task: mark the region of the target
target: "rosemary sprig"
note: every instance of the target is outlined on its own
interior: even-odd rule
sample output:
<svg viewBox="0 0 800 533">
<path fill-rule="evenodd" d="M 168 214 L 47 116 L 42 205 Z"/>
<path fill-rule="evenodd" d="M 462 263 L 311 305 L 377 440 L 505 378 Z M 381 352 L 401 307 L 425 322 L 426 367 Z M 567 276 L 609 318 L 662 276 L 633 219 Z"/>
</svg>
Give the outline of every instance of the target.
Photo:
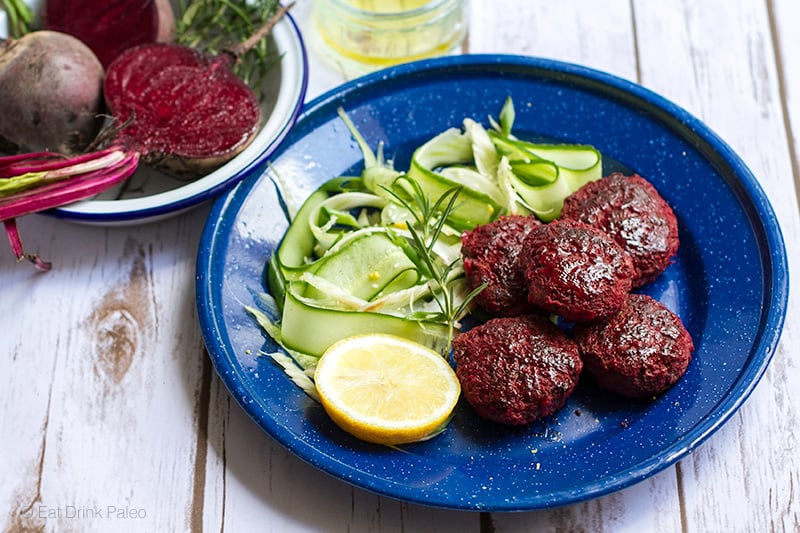
<svg viewBox="0 0 800 533">
<path fill-rule="evenodd" d="M 33 22 L 34 16 L 31 10 L 23 0 L 0 0 L 0 4 L 6 13 L 8 21 L 8 32 L 10 37 L 14 38 L 18 38 L 24 35 L 30 31 L 30 27 Z"/>
<path fill-rule="evenodd" d="M 407 225 L 411 238 L 410 242 L 425 272 L 433 284 L 432 296 L 439 310 L 438 316 L 433 318 L 446 322 L 448 329 L 448 336 L 445 350 L 445 354 L 449 353 L 459 319 L 468 311 L 471 301 L 486 285 L 480 285 L 467 294 L 460 302 L 456 296 L 457 282 L 463 276 L 454 274 L 461 263 L 460 257 L 448 262 L 442 260 L 434 249 L 441 236 L 448 217 L 456 206 L 461 187 L 455 187 L 446 191 L 433 203 L 420 184 L 406 175 L 402 175 L 395 180 L 398 190 L 383 187 L 391 196 L 410 213 L 413 219 Z M 397 190 L 405 192 L 407 196 Z"/>
<path fill-rule="evenodd" d="M 272 15 L 276 13 L 279 0 L 180 0 L 176 19 L 176 39 L 178 43 L 215 55 L 226 52 L 236 45 L 245 41 L 268 22 Z M 267 39 L 261 39 L 240 56 L 233 66 L 234 72 L 257 93 L 261 99 L 264 95 L 262 89 L 264 80 L 270 68 L 281 59 Z"/>
</svg>

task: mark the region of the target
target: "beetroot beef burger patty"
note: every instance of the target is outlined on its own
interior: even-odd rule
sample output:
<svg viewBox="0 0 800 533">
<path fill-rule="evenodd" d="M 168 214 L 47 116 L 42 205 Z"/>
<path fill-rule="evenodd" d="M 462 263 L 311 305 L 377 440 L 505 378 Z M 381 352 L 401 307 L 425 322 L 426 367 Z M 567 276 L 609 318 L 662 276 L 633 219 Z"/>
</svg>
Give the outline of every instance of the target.
<svg viewBox="0 0 800 533">
<path fill-rule="evenodd" d="M 528 308 L 526 283 L 523 265 L 519 263 L 524 256 L 521 252 L 524 239 L 532 228 L 541 225 L 540 221 L 532 216 L 509 215 L 501 217 L 490 223 L 476 227 L 474 230 L 466 232 L 462 235 L 462 254 L 467 283 L 471 290 L 485 283 L 486 287 L 476 296 L 475 303 L 486 312 L 496 316 L 510 316 L 522 313 Z"/>
<path fill-rule="evenodd" d="M 661 303 L 646 295 L 630 293 L 622 310 L 609 319 L 593 323 L 576 325 L 574 333 L 586 370 L 602 388 L 628 397 L 643 398 L 658 395 L 673 386 L 684 374 L 690 362 L 694 348 L 692 338 L 679 318 Z"/>
<path fill-rule="evenodd" d="M 537 308 L 558 315 L 568 321 L 581 322 L 596 320 L 609 316 L 619 310 L 632 286 L 632 279 L 635 273 L 631 257 L 605 232 L 582 223 L 570 220 L 557 220 L 532 229 L 523 243 L 528 257 L 525 275 L 528 285 L 528 301 Z"/>
<path fill-rule="evenodd" d="M 453 348 L 457 374 L 466 400 L 481 417 L 507 425 L 522 425 L 551 414 L 561 408 L 577 384 L 582 365 L 577 346 L 573 341 L 544 317 L 536 315 L 521 315 L 514 317 L 494 318 L 454 338 Z"/>
<path fill-rule="evenodd" d="M 639 287 L 654 280 L 667 268 L 679 247 L 678 225 L 674 212 L 651 183 L 638 175 L 626 176 L 620 173 L 614 173 L 602 179 L 590 182 L 568 197 L 564 203 L 560 218 L 580 221 L 603 230 L 613 237 L 631 256 L 637 273 L 633 281 L 633 287 Z"/>
</svg>

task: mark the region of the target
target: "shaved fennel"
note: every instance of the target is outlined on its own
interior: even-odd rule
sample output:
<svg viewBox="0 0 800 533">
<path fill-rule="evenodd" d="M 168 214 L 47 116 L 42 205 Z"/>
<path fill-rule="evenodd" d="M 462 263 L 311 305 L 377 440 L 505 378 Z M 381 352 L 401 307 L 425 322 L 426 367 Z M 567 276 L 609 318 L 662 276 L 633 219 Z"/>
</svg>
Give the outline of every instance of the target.
<svg viewBox="0 0 800 533">
<path fill-rule="evenodd" d="M 512 134 L 515 112 L 509 97 L 496 120 L 489 116 L 489 129 L 469 117 L 463 121 L 463 129 L 448 128 L 414 150 L 407 172 L 398 171 L 384 157 L 381 143 L 374 152 L 342 109 L 339 114 L 363 152 L 364 168 L 359 176 L 332 178 L 311 195 L 298 211 L 270 262 L 268 284 L 280 312 L 274 319 L 252 311 L 268 335 L 287 350 L 299 368 L 309 370 L 329 345 L 339 339 L 361 333 L 393 333 L 422 343 L 447 355 L 462 318 L 469 313 L 471 300 L 483 287 L 470 291 L 466 284 L 461 256 L 461 234 L 506 214 L 532 215 L 548 221 L 558 216 L 565 198 L 584 184 L 602 176 L 602 158 L 592 146 L 532 143 L 518 139 Z M 308 385 L 295 368 L 290 375 L 306 389 Z M 275 360 L 286 370 L 287 360 Z"/>
</svg>

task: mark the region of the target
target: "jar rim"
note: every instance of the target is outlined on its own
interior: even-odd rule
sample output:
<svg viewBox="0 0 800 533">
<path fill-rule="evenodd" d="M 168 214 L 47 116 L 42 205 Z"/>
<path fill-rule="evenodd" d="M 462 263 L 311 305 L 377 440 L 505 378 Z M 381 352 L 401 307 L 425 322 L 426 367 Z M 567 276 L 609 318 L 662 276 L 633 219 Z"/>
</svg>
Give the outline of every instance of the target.
<svg viewBox="0 0 800 533">
<path fill-rule="evenodd" d="M 335 8 L 344 11 L 349 15 L 355 17 L 372 20 L 387 20 L 412 17 L 428 14 L 440 9 L 448 4 L 458 4 L 460 0 L 432 0 L 424 5 L 416 8 L 403 11 L 382 12 L 366 10 L 352 5 L 345 0 L 324 0 Z"/>
</svg>

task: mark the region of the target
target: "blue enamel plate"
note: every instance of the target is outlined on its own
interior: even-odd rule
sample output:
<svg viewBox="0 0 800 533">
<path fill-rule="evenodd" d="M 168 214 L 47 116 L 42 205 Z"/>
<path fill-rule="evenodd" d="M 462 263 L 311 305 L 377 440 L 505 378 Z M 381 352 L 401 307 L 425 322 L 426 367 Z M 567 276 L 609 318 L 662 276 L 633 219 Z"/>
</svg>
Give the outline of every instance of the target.
<svg viewBox="0 0 800 533">
<path fill-rule="evenodd" d="M 306 107 L 292 131 L 273 156 L 267 173 L 246 179 L 215 203 L 203 234 L 197 265 L 197 304 L 204 338 L 215 368 L 235 399 L 261 428 L 302 459 L 341 480 L 391 498 L 442 508 L 493 511 L 531 510 L 569 504 L 606 494 L 636 483 L 678 461 L 720 428 L 743 403 L 764 373 L 778 342 L 785 316 L 788 293 L 787 260 L 780 229 L 770 205 L 758 183 L 741 159 L 701 122 L 677 106 L 631 82 L 571 64 L 524 57 L 466 55 L 407 64 L 358 79 L 317 98 Z M 487 116 L 497 116 L 506 98 L 512 96 L 517 113 L 513 131 L 518 137 L 595 145 L 604 156 L 604 170 L 634 171 L 650 180 L 673 208 L 679 220 L 681 245 L 677 259 L 657 281 L 642 289 L 680 315 L 697 348 L 686 374 L 676 386 L 654 401 L 633 402 L 602 392 L 582 381 L 564 408 L 551 417 L 517 429 L 482 421 L 462 400 L 448 429 L 432 440 L 395 449 L 362 443 L 342 431 L 262 353 L 278 349 L 243 309 L 253 302 L 253 293 L 266 292 L 266 264 L 288 226 L 284 201 L 300 202 L 328 178 L 361 171 L 363 155 L 336 113 L 341 105 L 373 148 L 382 140 L 397 169 L 407 168 L 412 149 L 449 127 L 460 127 L 466 116 L 488 125 Z M 275 185 L 275 175 L 287 183 L 281 199 Z"/>
</svg>

